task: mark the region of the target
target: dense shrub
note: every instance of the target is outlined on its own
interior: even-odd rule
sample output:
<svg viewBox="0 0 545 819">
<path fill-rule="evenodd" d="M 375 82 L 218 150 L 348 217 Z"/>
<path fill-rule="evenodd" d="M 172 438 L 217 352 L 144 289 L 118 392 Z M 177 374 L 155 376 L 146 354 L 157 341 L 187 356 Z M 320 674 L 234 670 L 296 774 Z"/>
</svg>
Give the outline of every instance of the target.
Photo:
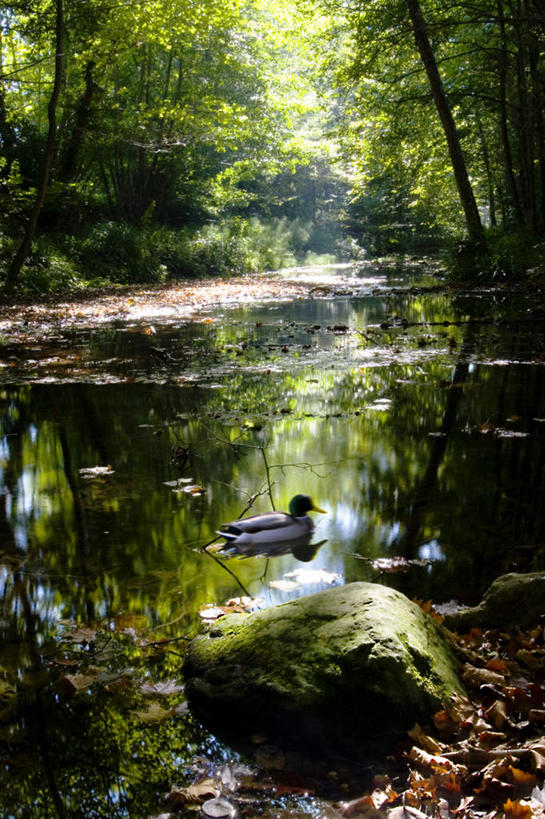
<svg viewBox="0 0 545 819">
<path fill-rule="evenodd" d="M 446 266 L 453 281 L 464 282 L 476 281 L 481 282 L 500 282 L 507 279 L 514 281 L 545 274 L 544 255 L 544 244 L 541 238 L 528 231 L 521 230 L 506 232 L 492 227 L 486 231 L 486 246 L 476 248 L 467 243 L 461 243 L 448 249 L 445 258 Z"/>
<path fill-rule="evenodd" d="M 247 219 L 235 217 L 206 225 L 197 230 L 157 227 L 151 224 L 136 226 L 121 222 L 105 221 L 71 234 L 55 230 L 41 233 L 34 243 L 32 253 L 24 267 L 20 280 L 20 287 L 34 291 L 49 292 L 90 285 L 125 284 L 163 281 L 168 278 L 187 278 L 219 275 L 225 276 L 264 271 L 293 265 L 304 260 L 312 241 L 314 225 L 280 218 L 261 220 L 255 217 Z M 6 271 L 16 247 L 14 239 L 0 236 L 0 268 Z"/>
</svg>

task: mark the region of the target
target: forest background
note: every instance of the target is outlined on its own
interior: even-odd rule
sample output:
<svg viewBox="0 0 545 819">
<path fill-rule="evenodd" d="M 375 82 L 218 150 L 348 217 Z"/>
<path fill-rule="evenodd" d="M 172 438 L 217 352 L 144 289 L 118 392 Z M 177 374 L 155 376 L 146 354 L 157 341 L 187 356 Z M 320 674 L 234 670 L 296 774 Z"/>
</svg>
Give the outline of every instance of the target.
<svg viewBox="0 0 545 819">
<path fill-rule="evenodd" d="M 425 0 L 286 2 L 279 0 L 147 0 L 18 0 L 2 5 L 0 21 L 0 278 L 6 287 L 41 292 L 90 286 L 267 270 L 297 263 L 399 253 L 421 254 L 446 248 L 453 277 L 541 277 L 545 269 L 545 63 L 545 13 L 541 0 Z"/>
</svg>

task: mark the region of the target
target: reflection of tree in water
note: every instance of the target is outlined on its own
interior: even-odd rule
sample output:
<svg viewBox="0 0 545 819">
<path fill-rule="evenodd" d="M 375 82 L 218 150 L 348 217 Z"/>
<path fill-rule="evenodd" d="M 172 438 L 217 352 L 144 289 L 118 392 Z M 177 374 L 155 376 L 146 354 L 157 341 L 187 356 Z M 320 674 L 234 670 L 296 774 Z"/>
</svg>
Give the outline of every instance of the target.
<svg viewBox="0 0 545 819">
<path fill-rule="evenodd" d="M 465 590 L 470 597 L 481 592 L 497 574 L 511 570 L 526 571 L 543 569 L 545 526 L 542 504 L 544 472 L 543 434 L 535 415 L 542 403 L 545 384 L 543 367 L 512 363 L 506 367 L 475 365 L 469 368 L 469 359 L 479 339 L 478 325 L 469 323 L 459 358 L 449 387 L 444 411 L 437 433 L 433 437 L 425 469 L 413 492 L 405 516 L 400 517 L 406 527 L 390 548 L 408 557 L 420 553 L 420 547 L 437 537 L 451 567 L 458 565 L 460 574 L 466 578 Z M 524 333 L 513 332 L 510 336 L 510 349 L 502 353 L 515 363 L 528 339 Z M 486 392 L 488 403 L 480 399 L 479 392 Z M 451 450 L 448 444 L 457 439 L 459 444 Z M 442 576 L 440 565 L 435 573 L 438 579 Z M 435 592 L 439 597 L 442 591 L 436 584 Z"/>
<path fill-rule="evenodd" d="M 458 410 L 463 394 L 463 386 L 467 379 L 469 368 L 469 356 L 474 348 L 476 339 L 476 327 L 472 324 L 468 324 L 460 356 L 455 368 L 453 376 L 447 392 L 447 400 L 441 424 L 438 433 L 434 435 L 428 462 L 425 472 L 415 491 L 406 523 L 405 531 L 399 542 L 400 551 L 407 556 L 413 555 L 416 547 L 421 544 L 421 532 L 429 506 L 437 487 L 438 473 L 447 448 L 449 436 L 455 428 Z"/>
</svg>

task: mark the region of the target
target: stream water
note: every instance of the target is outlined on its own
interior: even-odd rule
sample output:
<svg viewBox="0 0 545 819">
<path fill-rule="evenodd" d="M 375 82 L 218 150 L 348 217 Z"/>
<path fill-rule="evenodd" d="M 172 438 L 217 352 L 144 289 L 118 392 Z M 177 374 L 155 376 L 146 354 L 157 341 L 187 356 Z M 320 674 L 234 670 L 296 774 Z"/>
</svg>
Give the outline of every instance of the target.
<svg viewBox="0 0 545 819">
<path fill-rule="evenodd" d="M 239 757 L 202 729 L 185 710 L 179 684 L 183 641 L 198 632 L 201 608 L 243 595 L 269 606 L 337 584 L 363 579 L 385 583 L 423 601 L 472 603 L 501 572 L 545 569 L 545 315 L 530 296 L 489 290 L 449 293 L 425 266 L 374 268 L 362 265 L 288 271 L 276 275 L 308 284 L 308 297 L 225 307 L 188 319 L 162 314 L 73 328 L 58 325 L 26 345 L 8 332 L 0 340 L 0 463 L 2 484 L 0 562 L 0 746 L 2 757 L 0 812 L 1 816 L 143 817 L 162 813 L 161 797 L 175 783 L 186 785 L 210 774 L 230 781 L 253 775 Z M 309 494 L 328 514 L 316 516 L 313 543 L 303 553 L 236 557 L 203 552 L 223 521 L 235 519 L 252 503 L 252 513 L 285 506 L 298 491 Z M 328 816 L 328 803 L 288 788 L 257 801 L 246 816 Z"/>
</svg>

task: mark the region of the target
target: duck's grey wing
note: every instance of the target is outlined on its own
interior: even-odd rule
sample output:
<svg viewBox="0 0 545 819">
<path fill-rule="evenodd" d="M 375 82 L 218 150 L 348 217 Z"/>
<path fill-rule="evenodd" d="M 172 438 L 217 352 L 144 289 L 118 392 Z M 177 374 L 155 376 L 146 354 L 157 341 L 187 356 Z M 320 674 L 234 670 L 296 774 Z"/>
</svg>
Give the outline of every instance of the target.
<svg viewBox="0 0 545 819">
<path fill-rule="evenodd" d="M 253 533 L 270 530 L 279 530 L 293 524 L 293 518 L 289 515 L 283 512 L 272 512 L 268 513 L 260 514 L 223 524 L 220 528 L 221 534 L 232 534 Z"/>
</svg>

